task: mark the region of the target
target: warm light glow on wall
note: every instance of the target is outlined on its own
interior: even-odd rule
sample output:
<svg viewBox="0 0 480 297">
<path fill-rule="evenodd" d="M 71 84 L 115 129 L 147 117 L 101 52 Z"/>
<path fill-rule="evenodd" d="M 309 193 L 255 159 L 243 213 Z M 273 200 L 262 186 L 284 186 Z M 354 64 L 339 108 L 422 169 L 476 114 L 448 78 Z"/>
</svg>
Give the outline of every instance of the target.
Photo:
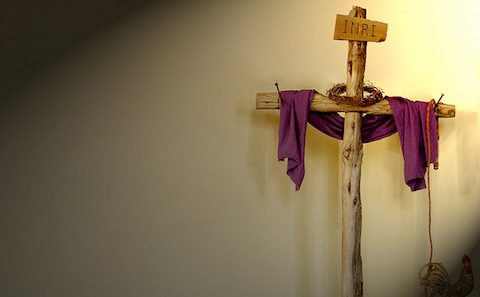
<svg viewBox="0 0 480 297">
<path fill-rule="evenodd" d="M 432 172 L 434 260 L 445 263 L 454 280 L 464 252 L 472 256 L 475 271 L 480 276 L 480 154 L 480 0 L 343 0 L 257 1 L 155 1 L 97 34 L 66 54 L 32 82 L 26 80 L 17 98 L 4 97 L 0 112 L 0 175 L 1 185 L 0 230 L 2 262 L 0 296 L 35 296 L 51 291 L 53 296 L 125 297 L 130 296 L 254 296 L 271 297 L 340 296 L 342 211 L 339 187 L 341 168 L 338 150 L 340 142 L 309 128 L 306 147 L 306 178 L 298 193 L 285 173 L 286 164 L 277 161 L 278 111 L 255 111 L 255 92 L 275 92 L 274 81 L 279 81 L 281 89 L 315 88 L 321 92 L 346 78 L 347 42 L 332 40 L 336 14 L 347 14 L 353 4 L 367 8 L 367 18 L 389 24 L 386 42 L 368 44 L 365 78 L 391 95 L 424 101 L 445 94 L 443 102 L 456 105 L 457 117 L 440 121 L 440 169 Z M 411 192 L 404 182 L 402 154 L 398 134 L 364 146 L 361 189 L 363 213 L 362 248 L 365 296 L 421 296 L 417 272 L 428 259 L 427 208 L 426 191 Z M 31 33 L 31 41 L 49 42 L 44 35 Z M 479 277 L 477 291 L 470 296 L 480 296 Z M 89 9 L 95 1 L 83 1 Z M 26 58 L 37 60 L 33 51 Z"/>
<path fill-rule="evenodd" d="M 375 82 L 390 95 L 399 95 L 418 100 L 426 100 L 439 97 L 441 93 L 445 94 L 445 100 L 457 105 L 458 110 L 465 109 L 469 110 L 479 104 L 480 99 L 480 76 L 480 21 L 477 17 L 480 13 L 480 2 L 474 1 L 461 1 L 454 6 L 448 1 L 401 1 L 390 4 L 380 13 L 372 6 L 367 12 L 367 16 L 374 20 L 383 21 L 389 23 L 387 39 L 383 44 L 369 44 L 366 74 L 366 79 Z M 372 3 L 365 3 L 367 8 Z"/>
</svg>

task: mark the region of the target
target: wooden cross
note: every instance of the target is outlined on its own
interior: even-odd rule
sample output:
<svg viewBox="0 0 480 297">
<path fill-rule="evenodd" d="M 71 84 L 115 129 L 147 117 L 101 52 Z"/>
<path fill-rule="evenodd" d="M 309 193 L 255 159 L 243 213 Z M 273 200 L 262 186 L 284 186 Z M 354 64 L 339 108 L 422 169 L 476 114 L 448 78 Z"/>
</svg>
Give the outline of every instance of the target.
<svg viewBox="0 0 480 297">
<path fill-rule="evenodd" d="M 315 94 L 309 109 L 321 112 L 345 112 L 344 133 L 342 152 L 342 262 L 342 297 L 356 297 L 363 296 L 363 287 L 362 264 L 360 248 L 361 238 L 362 210 L 360 195 L 360 186 L 361 168 L 363 153 L 363 145 L 361 141 L 362 114 L 393 114 L 388 101 L 384 100 L 369 106 L 354 106 L 343 104 L 338 104 L 322 94 Z M 366 49 L 367 41 L 381 42 L 386 39 L 387 24 L 366 20 L 366 9 L 354 6 L 348 16 L 337 15 L 334 39 L 349 40 L 348 49 L 346 96 L 363 98 L 364 75 L 366 58 Z M 257 93 L 256 109 L 278 109 L 281 103 L 278 93 Z M 455 116 L 455 105 L 438 104 L 436 111 L 436 116 L 450 118 Z"/>
</svg>

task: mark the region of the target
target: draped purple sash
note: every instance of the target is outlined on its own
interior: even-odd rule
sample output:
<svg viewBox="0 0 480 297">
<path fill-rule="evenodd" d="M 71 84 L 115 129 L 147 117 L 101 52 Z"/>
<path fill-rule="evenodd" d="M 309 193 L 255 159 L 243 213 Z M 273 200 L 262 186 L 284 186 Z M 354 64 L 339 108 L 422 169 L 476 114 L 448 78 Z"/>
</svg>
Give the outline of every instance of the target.
<svg viewBox="0 0 480 297">
<path fill-rule="evenodd" d="M 398 131 L 404 159 L 404 173 L 406 184 L 414 191 L 426 188 L 424 177 L 428 161 L 427 145 L 426 122 L 430 121 L 431 164 L 437 160 L 438 152 L 438 131 L 433 109 L 431 109 L 427 119 L 427 102 L 412 101 L 399 97 L 386 97 L 390 104 L 394 115 L 364 115 L 362 123 L 362 142 L 366 143 L 378 140 L 391 135 Z M 283 160 L 287 157 L 287 173 L 296 185 L 296 190 L 300 189 L 305 173 L 304 159 L 306 128 L 307 121 L 314 127 L 326 134 L 337 139 L 343 139 L 343 132 L 344 118 L 337 113 L 324 113 L 309 111 L 309 107 L 315 93 L 315 90 L 283 91 L 280 113 L 278 159 Z"/>
</svg>

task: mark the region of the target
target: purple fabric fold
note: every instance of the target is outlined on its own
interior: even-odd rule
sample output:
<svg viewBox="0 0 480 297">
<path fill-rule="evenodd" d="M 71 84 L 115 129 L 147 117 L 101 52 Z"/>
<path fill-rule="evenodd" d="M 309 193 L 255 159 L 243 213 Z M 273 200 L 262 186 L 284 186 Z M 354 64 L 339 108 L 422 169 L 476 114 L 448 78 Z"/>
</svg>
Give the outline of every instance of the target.
<svg viewBox="0 0 480 297">
<path fill-rule="evenodd" d="M 288 159 L 287 166 L 287 174 L 296 185 L 296 190 L 299 190 L 305 174 L 304 163 L 305 139 L 308 112 L 310 103 L 315 92 L 314 90 L 304 90 L 300 91 L 286 91 L 282 92 L 282 101 L 280 111 L 279 141 L 278 150 L 278 160 Z"/>
<path fill-rule="evenodd" d="M 425 179 L 424 178 L 428 164 L 427 121 L 429 121 L 430 139 L 430 163 L 435 163 L 438 158 L 438 129 L 433 107 L 427 117 L 427 110 L 428 102 L 414 101 L 399 97 L 386 97 L 390 104 L 398 131 L 404 160 L 404 175 L 407 185 L 414 191 L 426 188 Z"/>
<path fill-rule="evenodd" d="M 363 115 L 361 136 L 363 144 L 381 139 L 391 135 L 397 132 L 394 119 L 390 116 L 386 115 Z M 328 135 L 337 139 L 343 139 L 344 118 L 337 113 L 322 113 L 311 111 L 308 112 L 308 123 L 320 131 Z"/>
<path fill-rule="evenodd" d="M 400 138 L 404 160 L 404 174 L 407 185 L 414 191 L 425 188 L 424 176 L 426 171 L 427 163 L 426 121 L 430 120 L 431 164 L 437 160 L 438 150 L 438 132 L 434 113 L 432 108 L 428 118 L 426 114 L 427 102 L 415 102 L 399 97 L 387 97 L 392 108 L 393 116 L 385 115 L 364 115 L 362 125 L 362 142 L 366 143 L 378 140 L 391 135 L 399 131 Z M 307 122 L 325 134 L 338 139 L 343 139 L 343 129 L 344 119 L 337 113 L 321 113 L 308 110 L 315 93 L 315 90 L 303 90 L 299 91 L 282 91 L 282 102 L 280 114 L 278 160 L 288 159 L 287 173 L 296 185 L 296 190 L 300 189 L 305 173 L 304 157 L 306 128 Z"/>
</svg>

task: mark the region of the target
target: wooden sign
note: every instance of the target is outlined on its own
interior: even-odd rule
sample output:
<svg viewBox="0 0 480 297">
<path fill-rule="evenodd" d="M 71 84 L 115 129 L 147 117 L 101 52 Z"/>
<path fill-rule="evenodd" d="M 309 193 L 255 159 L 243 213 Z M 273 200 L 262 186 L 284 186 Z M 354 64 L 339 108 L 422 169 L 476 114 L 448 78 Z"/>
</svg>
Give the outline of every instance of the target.
<svg viewBox="0 0 480 297">
<path fill-rule="evenodd" d="M 385 23 L 374 21 L 369 20 L 362 18 L 352 17 L 344 15 L 337 15 L 335 28 L 334 35 L 334 40 L 347 40 L 364 41 L 383 42 L 386 38 L 388 25 Z"/>
</svg>

